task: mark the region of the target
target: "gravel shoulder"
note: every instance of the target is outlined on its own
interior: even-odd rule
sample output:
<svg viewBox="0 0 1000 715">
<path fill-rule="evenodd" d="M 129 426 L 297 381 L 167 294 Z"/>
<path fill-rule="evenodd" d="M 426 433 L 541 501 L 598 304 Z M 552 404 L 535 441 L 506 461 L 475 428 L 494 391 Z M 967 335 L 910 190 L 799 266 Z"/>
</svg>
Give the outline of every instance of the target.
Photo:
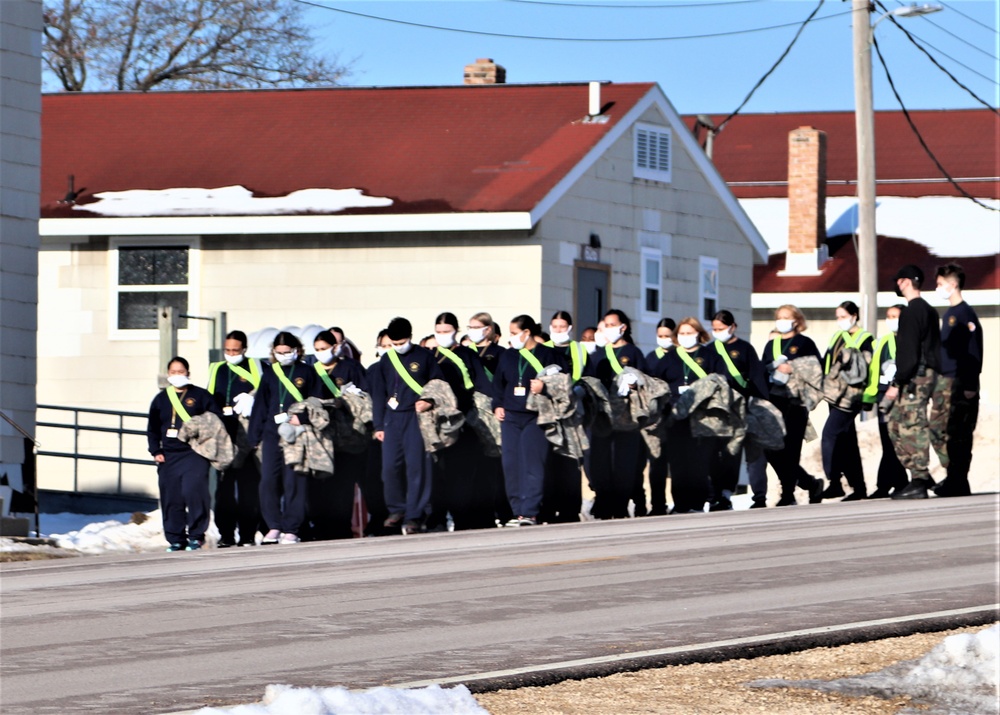
<svg viewBox="0 0 1000 715">
<path fill-rule="evenodd" d="M 619 715 L 649 713 L 666 715 L 767 713 L 771 715 L 831 714 L 886 715 L 898 713 L 907 708 L 920 709 L 906 696 L 888 700 L 872 696 L 858 697 L 798 688 L 771 688 L 749 687 L 747 683 L 760 679 L 829 680 L 876 672 L 901 661 L 919 659 L 950 634 L 978 632 L 987 626 L 976 626 L 827 648 L 816 648 L 791 654 L 732 660 L 720 663 L 691 664 L 617 674 L 606 677 L 563 682 L 543 687 L 532 687 L 476 694 L 477 701 L 493 715 L 521 715 L 525 713 L 557 713 L 569 715 Z"/>
</svg>

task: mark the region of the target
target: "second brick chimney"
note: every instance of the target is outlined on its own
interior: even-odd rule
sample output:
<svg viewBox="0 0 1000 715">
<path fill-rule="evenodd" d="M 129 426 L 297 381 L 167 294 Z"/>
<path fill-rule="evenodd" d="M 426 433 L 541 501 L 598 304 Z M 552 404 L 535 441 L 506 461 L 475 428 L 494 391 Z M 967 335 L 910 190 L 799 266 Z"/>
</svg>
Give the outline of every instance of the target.
<svg viewBox="0 0 1000 715">
<path fill-rule="evenodd" d="M 784 275 L 804 275 L 817 274 L 819 268 L 828 256 L 825 231 L 826 173 L 826 133 L 811 127 L 800 127 L 789 133 L 788 194 L 789 220 L 788 248 Z"/>
<path fill-rule="evenodd" d="M 469 85 L 492 84 L 504 84 L 506 79 L 506 72 L 505 68 L 495 63 L 492 59 L 486 58 L 478 58 L 475 63 L 465 66 L 464 71 L 464 84 Z"/>
</svg>

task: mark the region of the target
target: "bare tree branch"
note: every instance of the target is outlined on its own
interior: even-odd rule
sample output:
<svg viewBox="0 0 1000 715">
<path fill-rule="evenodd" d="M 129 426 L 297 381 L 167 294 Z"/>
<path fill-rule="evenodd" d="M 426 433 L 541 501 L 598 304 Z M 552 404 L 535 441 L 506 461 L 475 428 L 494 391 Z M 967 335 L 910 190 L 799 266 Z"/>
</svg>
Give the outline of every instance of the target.
<svg viewBox="0 0 1000 715">
<path fill-rule="evenodd" d="M 45 66 L 68 92 L 85 89 L 147 91 L 162 87 L 177 89 L 197 89 L 325 85 L 336 84 L 350 74 L 350 67 L 340 63 L 337 57 L 322 57 L 314 51 L 314 40 L 302 16 L 302 9 L 291 0 L 46 0 L 43 54 Z"/>
</svg>

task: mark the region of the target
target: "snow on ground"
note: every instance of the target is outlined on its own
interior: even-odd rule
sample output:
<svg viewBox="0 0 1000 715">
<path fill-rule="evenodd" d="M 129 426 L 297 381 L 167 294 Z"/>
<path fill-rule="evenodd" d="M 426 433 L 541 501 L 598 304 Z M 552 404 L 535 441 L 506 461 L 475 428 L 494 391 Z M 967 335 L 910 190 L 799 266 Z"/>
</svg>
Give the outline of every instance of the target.
<svg viewBox="0 0 1000 715">
<path fill-rule="evenodd" d="M 830 681 L 766 679 L 749 683 L 754 687 L 792 687 L 842 693 L 852 696 L 874 696 L 886 698 L 909 696 L 927 708 L 906 710 L 902 713 L 929 715 L 994 715 L 1000 711 L 1000 628 L 1000 624 L 975 633 L 950 635 L 921 659 L 901 662 L 878 672 Z"/>
<path fill-rule="evenodd" d="M 241 705 L 230 708 L 206 708 L 196 711 L 194 715 L 339 715 L 349 713 L 353 715 L 376 715 L 394 713 L 407 713 L 413 715 L 490 715 L 477 702 L 467 688 L 461 685 L 446 689 L 434 685 L 426 688 L 410 690 L 381 687 L 366 691 L 352 692 L 343 687 L 323 688 L 296 688 L 285 685 L 268 685 L 261 703 Z"/>
</svg>

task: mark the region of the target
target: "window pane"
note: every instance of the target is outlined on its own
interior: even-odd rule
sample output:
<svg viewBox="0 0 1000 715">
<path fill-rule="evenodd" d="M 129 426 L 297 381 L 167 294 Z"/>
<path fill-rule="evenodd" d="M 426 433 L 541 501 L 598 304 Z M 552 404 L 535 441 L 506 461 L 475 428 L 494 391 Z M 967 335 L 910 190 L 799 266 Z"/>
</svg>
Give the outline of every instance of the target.
<svg viewBox="0 0 1000 715">
<path fill-rule="evenodd" d="M 703 279 L 702 292 L 705 296 L 716 297 L 718 296 L 718 269 L 706 268 L 703 271 Z"/>
<path fill-rule="evenodd" d="M 712 320 L 713 316 L 718 312 L 716 306 L 716 300 L 711 298 L 705 298 L 703 306 L 703 320 L 708 321 Z"/>
<path fill-rule="evenodd" d="M 649 168 L 651 164 L 648 156 L 649 142 L 649 134 L 644 130 L 637 130 L 637 163 L 640 168 Z"/>
<path fill-rule="evenodd" d="M 157 308 L 161 305 L 174 306 L 176 313 L 187 313 L 188 296 L 187 292 L 120 292 L 118 303 L 118 329 L 157 329 Z M 178 328 L 187 328 L 187 319 L 178 318 Z"/>
<path fill-rule="evenodd" d="M 646 258 L 644 261 L 644 273 L 643 282 L 647 285 L 658 286 L 660 282 L 660 262 L 654 258 Z"/>
<path fill-rule="evenodd" d="M 659 290 L 650 288 L 647 288 L 645 292 L 645 310 L 649 312 L 660 313 L 660 305 Z"/>
<path fill-rule="evenodd" d="M 149 247 L 135 248 L 127 247 L 119 248 L 119 285 L 186 285 L 188 281 L 188 247 Z"/>
</svg>

